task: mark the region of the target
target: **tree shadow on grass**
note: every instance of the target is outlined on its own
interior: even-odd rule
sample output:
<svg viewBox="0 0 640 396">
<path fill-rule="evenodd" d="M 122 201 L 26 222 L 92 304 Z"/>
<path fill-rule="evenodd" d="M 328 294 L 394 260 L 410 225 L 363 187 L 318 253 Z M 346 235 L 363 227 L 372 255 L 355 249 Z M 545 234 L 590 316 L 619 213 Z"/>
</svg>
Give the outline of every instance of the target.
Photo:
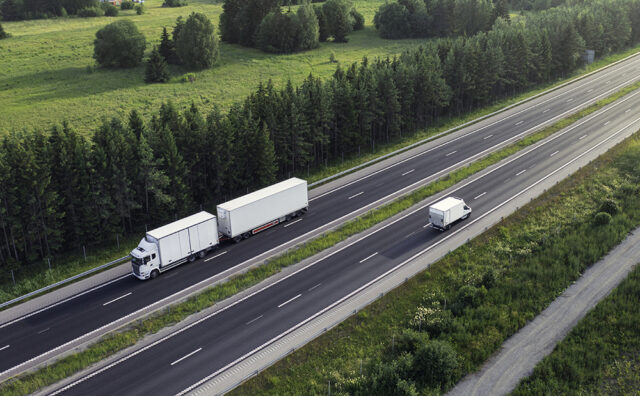
<svg viewBox="0 0 640 396">
<path fill-rule="evenodd" d="M 50 71 L 46 71 L 18 76 L 14 76 L 0 79 L 0 89 L 5 90 L 17 89 L 19 98 L 15 101 L 26 103 L 43 102 L 55 99 L 72 99 L 96 95 L 121 89 L 130 89 L 145 85 L 144 78 L 144 66 L 140 66 L 129 69 L 110 69 L 96 68 L 89 71 L 88 68 L 73 67 Z"/>
</svg>

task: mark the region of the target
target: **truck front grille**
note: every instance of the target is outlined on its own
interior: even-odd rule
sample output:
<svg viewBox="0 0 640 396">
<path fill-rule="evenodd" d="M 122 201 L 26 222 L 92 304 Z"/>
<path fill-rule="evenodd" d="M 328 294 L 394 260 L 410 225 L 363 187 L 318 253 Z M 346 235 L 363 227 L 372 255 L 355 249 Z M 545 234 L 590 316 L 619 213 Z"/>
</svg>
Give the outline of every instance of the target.
<svg viewBox="0 0 640 396">
<path fill-rule="evenodd" d="M 136 265 L 132 263 L 132 268 L 135 275 L 140 276 L 139 266 Z"/>
</svg>

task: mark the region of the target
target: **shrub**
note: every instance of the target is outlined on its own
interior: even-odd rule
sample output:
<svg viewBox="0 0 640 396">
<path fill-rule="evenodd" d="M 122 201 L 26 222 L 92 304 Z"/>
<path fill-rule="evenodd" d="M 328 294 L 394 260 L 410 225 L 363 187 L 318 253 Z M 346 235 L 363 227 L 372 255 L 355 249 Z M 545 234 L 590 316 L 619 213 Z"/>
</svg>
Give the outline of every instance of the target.
<svg viewBox="0 0 640 396">
<path fill-rule="evenodd" d="M 80 17 L 97 17 L 104 16 L 105 13 L 103 9 L 99 7 L 87 7 L 78 11 L 77 15 Z"/>
<path fill-rule="evenodd" d="M 599 212 L 604 212 L 609 214 L 612 216 L 616 215 L 618 213 L 619 209 L 617 204 L 614 200 L 610 199 L 606 199 L 602 204 L 600 208 Z"/>
<path fill-rule="evenodd" d="M 104 3 L 103 2 L 102 7 L 104 11 L 104 15 L 110 17 L 114 17 L 118 15 L 119 11 L 114 5 L 106 3 Z"/>
<path fill-rule="evenodd" d="M 146 42 L 144 36 L 131 21 L 125 20 L 120 20 L 107 25 L 98 31 L 94 43 L 94 59 L 101 65 L 105 67 L 133 67 L 137 65 L 141 62 L 146 46 Z"/>
<path fill-rule="evenodd" d="M 216 62 L 218 55 L 218 43 L 214 31 L 214 27 L 210 20 L 203 13 L 192 13 L 187 19 L 183 27 L 179 30 L 178 37 L 174 38 L 175 42 L 176 52 L 183 64 L 189 67 L 201 69 L 212 67 Z"/>
<path fill-rule="evenodd" d="M 144 12 L 144 6 L 141 4 L 135 6 L 135 10 L 137 15 L 142 15 Z"/>
<path fill-rule="evenodd" d="M 149 83 L 162 82 L 167 82 L 169 78 L 168 66 L 164 58 L 160 54 L 157 45 L 152 51 L 149 59 L 147 62 L 145 73 L 145 82 Z"/>
<path fill-rule="evenodd" d="M 329 0 L 324 3 L 322 7 L 329 35 L 333 37 L 335 42 L 347 42 L 348 40 L 346 36 L 353 28 L 352 22 L 349 13 L 352 6 L 345 0 Z"/>
<path fill-rule="evenodd" d="M 121 3 L 121 9 L 123 10 L 127 10 L 134 9 L 134 3 L 131 1 L 126 1 L 126 0 Z"/>
<path fill-rule="evenodd" d="M 306 4 L 300 7 L 295 15 L 290 12 L 283 14 L 279 9 L 267 15 L 261 23 L 257 33 L 257 41 L 258 47 L 267 52 L 288 53 L 315 48 L 319 45 L 319 33 L 318 20 L 313 9 L 310 5 Z"/>
<path fill-rule="evenodd" d="M 596 225 L 606 225 L 610 223 L 611 221 L 611 216 L 609 213 L 605 212 L 600 212 L 595 215 L 595 216 L 594 220 Z"/>
<path fill-rule="evenodd" d="M 379 33 L 382 38 L 394 39 L 406 37 L 408 36 L 409 19 L 409 12 L 403 5 L 394 2 L 392 3 L 386 3 L 381 6 L 374 16 L 374 24 Z"/>
<path fill-rule="evenodd" d="M 195 82 L 196 80 L 196 75 L 193 73 L 187 73 L 181 77 L 181 82 L 185 83 L 188 82 Z"/>
<path fill-rule="evenodd" d="M 4 39 L 10 36 L 9 34 L 5 32 L 1 24 L 0 25 L 0 39 Z"/>
<path fill-rule="evenodd" d="M 352 27 L 354 31 L 356 31 L 364 29 L 364 16 L 354 9 L 353 8 L 350 12 L 350 16 L 352 17 Z"/>
<path fill-rule="evenodd" d="M 458 365 L 458 355 L 450 344 L 442 341 L 435 340 L 429 342 L 417 349 L 414 355 L 412 370 L 414 379 L 419 382 L 426 385 L 432 385 L 440 386 L 452 382 L 455 377 L 455 371 Z"/>
<path fill-rule="evenodd" d="M 186 6 L 187 4 L 187 2 L 183 0 L 164 0 L 162 7 L 179 7 Z"/>
</svg>

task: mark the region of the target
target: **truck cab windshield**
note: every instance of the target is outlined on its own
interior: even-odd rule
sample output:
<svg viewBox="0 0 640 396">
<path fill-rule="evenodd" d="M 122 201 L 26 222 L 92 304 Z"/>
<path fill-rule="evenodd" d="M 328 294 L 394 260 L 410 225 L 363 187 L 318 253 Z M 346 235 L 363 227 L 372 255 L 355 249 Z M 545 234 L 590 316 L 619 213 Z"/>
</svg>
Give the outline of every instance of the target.
<svg viewBox="0 0 640 396">
<path fill-rule="evenodd" d="M 142 259 L 136 257 L 132 257 L 132 260 L 131 260 L 133 264 L 138 265 L 138 266 L 143 265 L 143 263 Z"/>
</svg>

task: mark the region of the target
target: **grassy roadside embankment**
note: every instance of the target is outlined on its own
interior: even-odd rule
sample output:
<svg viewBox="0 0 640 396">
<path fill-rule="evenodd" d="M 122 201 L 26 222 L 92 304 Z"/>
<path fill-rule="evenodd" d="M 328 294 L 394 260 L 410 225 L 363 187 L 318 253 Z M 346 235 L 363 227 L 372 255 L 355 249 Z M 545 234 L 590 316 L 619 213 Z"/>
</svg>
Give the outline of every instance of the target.
<svg viewBox="0 0 640 396">
<path fill-rule="evenodd" d="M 585 270 L 625 238 L 629 231 L 640 225 L 640 167 L 640 138 L 636 134 L 471 242 L 459 248 L 362 311 L 237 388 L 232 394 L 320 394 L 326 391 L 327 381 L 331 381 L 334 394 L 388 394 L 402 389 L 421 394 L 437 394 L 447 390 L 466 374 L 477 368 L 501 346 L 504 340 L 536 316 Z M 444 358 L 431 365 L 422 360 L 430 348 L 443 351 Z M 604 210 L 614 213 L 607 224 L 595 224 L 595 214 Z M 430 379 L 427 373 L 439 373 Z M 360 375 L 361 360 L 365 369 Z"/>
<path fill-rule="evenodd" d="M 467 167 L 454 172 L 440 180 L 423 187 L 408 195 L 352 221 L 345 224 L 335 231 L 326 234 L 295 249 L 227 282 L 208 289 L 187 301 L 173 306 L 131 326 L 124 331 L 106 336 L 85 350 L 66 357 L 46 367 L 3 384 L 0 389 L 3 394 L 28 394 L 69 376 L 87 367 L 92 364 L 134 344 L 145 336 L 154 333 L 167 326 L 178 322 L 193 314 L 258 283 L 288 266 L 307 258 L 408 208 L 430 196 L 451 186 L 475 173 L 544 138 L 639 87 L 639 83 L 611 96 L 576 114 L 495 153 Z"/>
<path fill-rule="evenodd" d="M 137 244 L 140 235 L 128 236 L 121 244 L 121 248 L 110 247 L 94 249 L 85 261 L 82 255 L 69 254 L 58 258 L 52 263 L 52 271 L 45 262 L 40 265 L 33 265 L 24 273 L 17 276 L 15 286 L 11 279 L 7 278 L 0 286 L 0 302 L 4 302 L 65 279 L 88 270 L 104 263 L 112 261 L 124 256 Z M 501 101 L 491 106 L 451 119 L 441 120 L 441 123 L 395 142 L 380 145 L 375 153 L 367 154 L 357 158 L 348 159 L 343 163 L 331 165 L 310 175 L 303 175 L 310 183 L 327 177 L 397 150 L 453 128 L 457 126 L 494 112 L 502 108 L 526 99 L 554 87 L 565 83 L 567 79 L 524 93 L 513 98 Z M 633 54 L 639 50 L 640 46 L 618 54 L 607 57 L 587 66 L 569 78 L 573 78 L 593 71 Z M 375 10 L 369 10 L 372 14 Z"/>
<path fill-rule="evenodd" d="M 578 323 L 576 327 L 555 348 L 553 352 L 539 363 L 530 377 L 523 379 L 512 395 L 553 394 L 629 395 L 636 394 L 640 388 L 640 303 L 640 267 L 636 267 L 626 279 Z"/>
</svg>

